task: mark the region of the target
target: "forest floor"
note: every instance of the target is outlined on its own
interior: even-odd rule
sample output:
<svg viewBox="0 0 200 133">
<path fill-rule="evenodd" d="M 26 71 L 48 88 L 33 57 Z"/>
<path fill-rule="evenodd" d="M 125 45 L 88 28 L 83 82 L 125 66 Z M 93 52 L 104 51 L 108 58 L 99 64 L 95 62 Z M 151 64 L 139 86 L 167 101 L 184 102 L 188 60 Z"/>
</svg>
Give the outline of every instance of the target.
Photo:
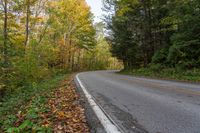
<svg viewBox="0 0 200 133">
<path fill-rule="evenodd" d="M 17 100 L 15 96 L 10 96 L 6 99 L 0 104 L 0 132 L 16 133 L 27 132 L 42 132 L 69 133 L 86 133 L 90 131 L 87 124 L 85 115 L 85 111 L 80 102 L 80 96 L 76 92 L 74 84 L 72 75 L 64 76 L 57 77 L 41 84 L 44 84 L 39 86 L 40 89 L 26 91 L 21 94 L 26 96 L 19 98 Z M 32 97 L 29 99 L 24 100 L 24 97 Z"/>
<path fill-rule="evenodd" d="M 139 68 L 141 69 L 136 69 L 124 70 L 120 71 L 119 74 L 123 74 L 128 75 L 137 76 L 149 78 L 161 79 L 172 80 L 180 81 L 193 82 L 200 82 L 200 69 L 186 70 L 176 70 L 171 68 L 165 69 L 159 69 L 143 68 Z"/>
</svg>

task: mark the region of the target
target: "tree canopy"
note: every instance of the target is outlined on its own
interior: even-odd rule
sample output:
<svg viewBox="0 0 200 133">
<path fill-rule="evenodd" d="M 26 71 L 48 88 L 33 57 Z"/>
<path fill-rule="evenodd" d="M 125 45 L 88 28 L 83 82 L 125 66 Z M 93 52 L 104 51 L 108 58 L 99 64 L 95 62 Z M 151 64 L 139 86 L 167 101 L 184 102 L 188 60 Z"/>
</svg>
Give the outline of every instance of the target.
<svg viewBox="0 0 200 133">
<path fill-rule="evenodd" d="M 200 26 L 199 19 L 200 10 L 199 9 L 200 4 L 198 0 L 131 0 L 104 0 L 105 10 L 111 12 L 105 18 L 107 24 L 107 28 L 110 33 L 108 37 L 110 43 L 111 41 L 113 55 L 117 57 L 118 59 L 123 60 L 125 68 L 136 68 L 147 67 L 151 64 L 160 64 L 169 67 L 180 67 L 186 69 L 199 68 L 200 54 L 200 48 L 199 41 L 200 43 L 199 30 Z"/>
<path fill-rule="evenodd" d="M 1 30 L 0 39 L 0 74 L 0 96 L 5 90 L 11 92 L 17 88 L 24 87 L 28 85 L 32 86 L 37 83 L 52 76 L 61 71 L 69 72 L 87 70 L 105 69 L 111 67 L 109 66 L 115 67 L 114 62 L 119 62 L 111 56 L 109 49 L 110 48 L 103 37 L 99 38 L 96 32 L 96 28 L 97 28 L 93 22 L 93 16 L 90 11 L 90 7 L 86 4 L 85 0 L 56 0 L 58 1 L 50 0 L 0 0 L 0 32 Z M 105 50 L 101 51 L 101 45 L 104 45 Z M 107 62 L 101 57 L 105 57 L 109 58 Z"/>
</svg>

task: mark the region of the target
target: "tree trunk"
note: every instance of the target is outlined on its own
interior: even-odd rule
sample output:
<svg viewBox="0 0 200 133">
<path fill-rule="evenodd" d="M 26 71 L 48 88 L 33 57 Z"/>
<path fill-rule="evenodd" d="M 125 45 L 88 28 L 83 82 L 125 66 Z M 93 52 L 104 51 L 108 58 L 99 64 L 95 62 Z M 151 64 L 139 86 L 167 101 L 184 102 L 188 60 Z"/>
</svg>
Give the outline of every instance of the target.
<svg viewBox="0 0 200 133">
<path fill-rule="evenodd" d="M 8 80 L 7 75 L 8 77 L 8 35 L 7 31 L 8 25 L 7 27 L 8 23 L 7 25 L 8 20 L 8 16 L 7 16 L 8 14 L 7 9 L 8 11 L 7 6 L 7 0 L 4 0 L 4 21 L 3 34 L 3 38 L 4 44 L 2 52 L 3 54 L 3 68 L 2 73 L 3 71 L 2 78 L 1 76 L 4 85 L 6 85 L 6 84 Z M 5 90 L 6 86 L 5 86 L 1 88 L 0 89 L 0 97 L 4 95 Z"/>
<path fill-rule="evenodd" d="M 81 66 L 80 57 L 81 53 L 80 49 L 78 49 L 78 53 L 77 62 L 77 66 L 76 70 L 80 70 Z"/>
<path fill-rule="evenodd" d="M 73 50 L 71 54 L 71 70 L 74 71 L 74 62 L 75 54 L 75 50 Z"/>
<path fill-rule="evenodd" d="M 8 21 L 7 12 L 7 0 L 4 0 L 4 34 L 3 32 L 4 36 L 3 34 L 4 38 L 4 47 L 3 51 L 4 55 L 4 65 L 6 65 L 8 61 L 7 56 L 7 44 L 8 40 L 7 25 L 7 19 Z"/>
<path fill-rule="evenodd" d="M 29 37 L 29 20 L 30 6 L 30 0 L 27 0 L 27 1 L 26 5 L 27 3 L 26 8 L 27 8 L 26 11 L 26 29 L 25 42 L 25 46 L 27 46 Z"/>
<path fill-rule="evenodd" d="M 128 69 L 128 65 L 127 60 L 123 60 L 124 70 L 127 70 Z"/>
<path fill-rule="evenodd" d="M 70 70 L 71 68 L 71 44 L 72 46 L 71 38 L 69 38 L 69 49 L 68 56 L 69 54 L 68 59 L 68 64 Z"/>
<path fill-rule="evenodd" d="M 64 33 L 64 46 L 66 46 L 66 33 Z"/>
</svg>

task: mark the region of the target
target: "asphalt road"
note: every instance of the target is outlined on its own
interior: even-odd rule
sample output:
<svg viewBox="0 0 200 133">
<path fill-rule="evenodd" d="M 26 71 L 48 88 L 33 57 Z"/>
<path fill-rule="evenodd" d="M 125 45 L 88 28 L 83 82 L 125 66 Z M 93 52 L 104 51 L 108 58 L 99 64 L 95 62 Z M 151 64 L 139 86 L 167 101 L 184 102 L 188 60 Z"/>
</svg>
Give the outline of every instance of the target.
<svg viewBox="0 0 200 133">
<path fill-rule="evenodd" d="M 79 74 L 79 78 L 83 84 L 87 89 L 91 95 L 95 98 L 97 103 L 103 107 L 106 112 L 117 124 L 123 131 L 127 133 L 131 132 L 140 133 L 200 133 L 200 84 L 195 84 L 179 82 L 171 81 L 142 78 L 135 77 L 116 74 L 115 71 L 98 71 L 96 72 L 87 72 Z"/>
</svg>

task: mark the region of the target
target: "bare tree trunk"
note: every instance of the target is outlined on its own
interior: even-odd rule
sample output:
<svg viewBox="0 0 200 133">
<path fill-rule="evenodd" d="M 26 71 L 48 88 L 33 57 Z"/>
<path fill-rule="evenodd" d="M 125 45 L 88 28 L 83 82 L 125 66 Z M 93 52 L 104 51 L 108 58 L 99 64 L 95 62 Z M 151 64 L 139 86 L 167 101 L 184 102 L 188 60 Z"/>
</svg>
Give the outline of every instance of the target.
<svg viewBox="0 0 200 133">
<path fill-rule="evenodd" d="M 7 0 L 4 0 L 4 34 L 3 32 L 4 36 L 3 34 L 4 38 L 4 47 L 3 51 L 4 55 L 4 65 L 6 66 L 8 62 L 7 53 L 7 44 L 8 40 L 7 25 L 7 19 L 8 21 L 7 12 Z"/>
<path fill-rule="evenodd" d="M 48 28 L 48 24 L 46 24 L 44 29 L 41 35 L 40 35 L 38 43 L 40 44 L 42 41 L 45 35 Z"/>
<path fill-rule="evenodd" d="M 64 46 L 66 46 L 66 33 L 64 33 Z"/>
<path fill-rule="evenodd" d="M 26 11 L 26 30 L 25 41 L 25 45 L 26 47 L 28 42 L 29 36 L 29 20 L 30 6 L 30 0 L 27 0 L 27 1 L 26 5 L 27 3 L 26 8 L 27 8 Z"/>
<path fill-rule="evenodd" d="M 62 68 L 63 66 L 63 69 L 65 69 L 69 66 L 67 66 L 66 56 L 64 55 L 66 46 L 66 34 L 65 32 L 63 38 L 64 36 L 63 40 L 64 38 L 64 44 L 62 50 L 61 48 L 62 53 L 61 51 L 62 55 L 62 58 L 63 64 Z"/>
<path fill-rule="evenodd" d="M 71 50 L 72 46 L 70 45 L 72 45 L 71 38 L 69 38 L 69 47 L 68 51 L 69 49 L 68 56 L 69 54 L 68 58 L 68 62 L 69 68 L 71 71 Z"/>
<path fill-rule="evenodd" d="M 81 66 L 80 58 L 81 54 L 81 53 L 80 49 L 78 49 L 77 62 L 77 68 L 75 69 L 80 70 Z"/>
<path fill-rule="evenodd" d="M 75 51 L 74 48 L 71 54 L 71 70 L 74 71 L 74 61 L 75 55 Z"/>
</svg>

